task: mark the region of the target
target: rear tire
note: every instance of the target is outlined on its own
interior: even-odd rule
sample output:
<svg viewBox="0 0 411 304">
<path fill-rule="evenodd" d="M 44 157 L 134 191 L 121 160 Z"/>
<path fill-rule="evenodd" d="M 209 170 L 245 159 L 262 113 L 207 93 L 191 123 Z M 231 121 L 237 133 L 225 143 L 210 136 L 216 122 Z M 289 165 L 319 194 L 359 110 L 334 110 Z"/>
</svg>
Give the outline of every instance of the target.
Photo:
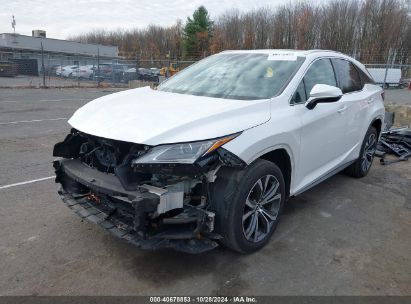
<svg viewBox="0 0 411 304">
<path fill-rule="evenodd" d="M 221 241 L 223 245 L 241 253 L 250 253 L 258 250 L 265 246 L 269 241 L 276 228 L 279 221 L 285 199 L 285 184 L 282 172 L 277 165 L 266 160 L 258 159 L 250 165 L 244 170 L 237 170 L 229 168 L 225 168 L 218 177 L 214 186 L 212 208 L 216 213 L 216 232 L 220 233 L 223 237 Z"/>
<path fill-rule="evenodd" d="M 378 133 L 374 126 L 370 126 L 368 129 L 364 139 L 362 145 L 359 158 L 344 171 L 348 174 L 353 177 L 360 178 L 366 176 L 371 168 L 375 153 L 378 140 Z"/>
</svg>

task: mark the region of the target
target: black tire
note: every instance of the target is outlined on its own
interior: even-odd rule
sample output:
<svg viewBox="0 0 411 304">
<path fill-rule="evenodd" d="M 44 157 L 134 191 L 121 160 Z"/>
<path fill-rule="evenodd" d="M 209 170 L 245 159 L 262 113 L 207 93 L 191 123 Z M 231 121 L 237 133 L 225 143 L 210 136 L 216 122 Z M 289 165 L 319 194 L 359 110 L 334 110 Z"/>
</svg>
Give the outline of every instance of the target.
<svg viewBox="0 0 411 304">
<path fill-rule="evenodd" d="M 238 170 L 230 168 L 225 168 L 220 171 L 214 185 L 211 208 L 216 214 L 216 232 L 222 235 L 221 243 L 232 250 L 242 253 L 250 253 L 259 250 L 267 244 L 275 230 L 279 221 L 285 199 L 285 184 L 282 172 L 274 163 L 266 160 L 258 159 L 243 170 Z M 252 195 L 262 197 L 265 192 L 273 195 L 272 202 L 265 201 L 251 198 Z M 261 180 L 265 184 L 266 192 L 260 187 L 259 181 Z M 254 219 L 257 223 L 252 229 Z M 258 193 L 257 188 L 262 189 L 261 193 Z M 249 206 L 252 201 L 253 209 Z M 254 234 L 252 232 L 256 225 L 256 228 Z M 274 183 L 278 182 L 278 188 Z M 251 213 L 248 218 L 245 216 Z M 247 220 L 242 220 L 244 216 Z"/>
<path fill-rule="evenodd" d="M 374 126 L 370 126 L 368 129 L 362 144 L 359 157 L 353 164 L 346 168 L 345 173 L 351 176 L 356 178 L 360 178 L 366 176 L 371 168 L 378 140 L 378 133 Z"/>
</svg>

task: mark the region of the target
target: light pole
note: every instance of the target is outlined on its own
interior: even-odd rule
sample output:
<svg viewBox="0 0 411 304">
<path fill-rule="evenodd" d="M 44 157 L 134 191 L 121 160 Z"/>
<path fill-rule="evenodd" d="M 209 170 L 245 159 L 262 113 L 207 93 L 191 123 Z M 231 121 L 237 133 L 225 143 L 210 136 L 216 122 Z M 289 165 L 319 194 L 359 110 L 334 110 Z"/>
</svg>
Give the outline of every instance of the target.
<svg viewBox="0 0 411 304">
<path fill-rule="evenodd" d="M 11 24 L 13 29 L 14 34 L 15 34 L 15 30 L 16 22 L 14 15 L 12 15 L 12 20 Z"/>
</svg>

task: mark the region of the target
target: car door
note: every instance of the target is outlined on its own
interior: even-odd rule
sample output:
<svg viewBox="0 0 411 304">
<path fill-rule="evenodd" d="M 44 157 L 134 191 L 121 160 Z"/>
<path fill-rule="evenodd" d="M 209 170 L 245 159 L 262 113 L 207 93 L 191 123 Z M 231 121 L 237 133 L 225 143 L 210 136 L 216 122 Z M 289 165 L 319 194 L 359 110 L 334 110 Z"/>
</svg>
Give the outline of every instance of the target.
<svg viewBox="0 0 411 304">
<path fill-rule="evenodd" d="M 367 116 L 367 110 L 369 106 L 371 96 L 367 90 L 364 90 L 364 84 L 357 69 L 352 62 L 345 59 L 337 58 L 332 58 L 332 62 L 336 75 L 338 86 L 342 91 L 343 95 L 341 99 L 344 103 L 346 108 L 346 112 L 345 116 L 346 120 L 346 128 L 344 142 L 344 147 L 346 154 L 346 160 L 349 161 L 357 158 L 363 138 L 362 127 L 364 120 Z"/>
<path fill-rule="evenodd" d="M 330 59 L 326 58 L 322 58 L 317 60 L 309 67 L 291 100 L 294 105 L 295 115 L 299 115 L 301 119 L 301 136 L 299 156 L 299 169 L 296 173 L 296 190 L 297 192 L 309 185 L 333 169 L 339 166 L 341 161 L 341 156 L 345 150 L 344 141 L 346 121 L 345 112 L 346 109 L 343 101 L 327 103 L 320 103 L 312 110 L 307 109 L 304 105 L 305 101 L 309 98 L 309 94 L 314 85 L 319 84 L 324 84 L 337 86 L 335 74 Z"/>
</svg>

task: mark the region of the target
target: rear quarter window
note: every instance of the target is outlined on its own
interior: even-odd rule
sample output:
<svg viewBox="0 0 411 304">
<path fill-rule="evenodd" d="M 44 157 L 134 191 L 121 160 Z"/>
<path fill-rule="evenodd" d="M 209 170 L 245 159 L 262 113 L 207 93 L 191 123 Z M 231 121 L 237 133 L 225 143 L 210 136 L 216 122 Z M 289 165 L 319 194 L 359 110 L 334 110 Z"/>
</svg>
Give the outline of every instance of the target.
<svg viewBox="0 0 411 304">
<path fill-rule="evenodd" d="M 375 84 L 375 81 L 360 68 L 357 65 L 356 67 L 358 72 L 360 76 L 361 80 L 363 84 Z"/>
</svg>

